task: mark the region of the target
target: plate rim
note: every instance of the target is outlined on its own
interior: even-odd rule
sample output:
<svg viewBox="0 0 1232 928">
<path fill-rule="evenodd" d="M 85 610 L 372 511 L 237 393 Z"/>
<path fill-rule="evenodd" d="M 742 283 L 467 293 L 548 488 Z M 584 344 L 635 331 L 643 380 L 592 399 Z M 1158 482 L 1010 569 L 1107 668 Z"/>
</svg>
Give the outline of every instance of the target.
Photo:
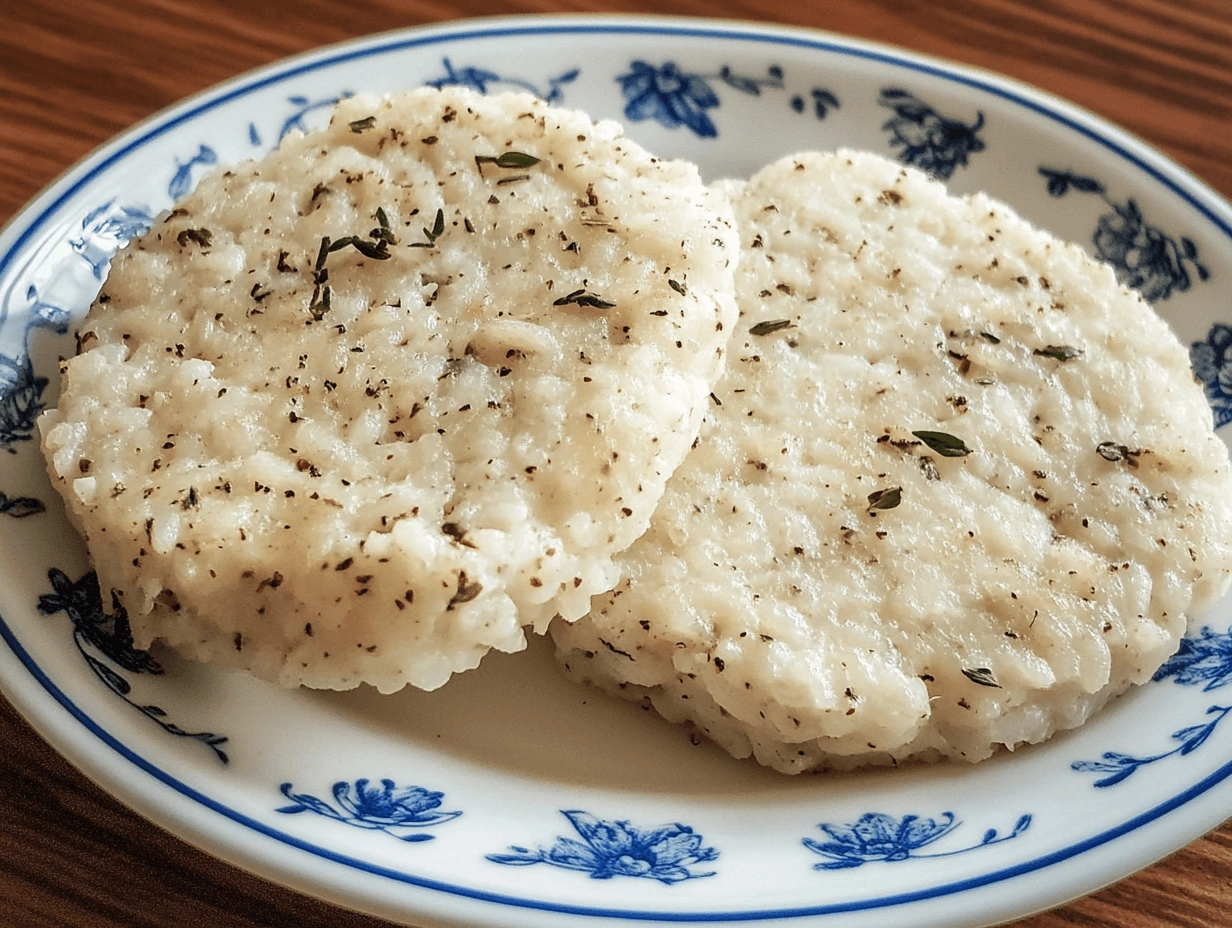
<svg viewBox="0 0 1232 928">
<path fill-rule="evenodd" d="M 826 31 L 737 20 L 671 16 L 574 14 L 488 17 L 397 29 L 354 38 L 300 53 L 242 73 L 162 109 L 94 149 L 19 208 L 0 231 L 0 277 L 34 234 L 86 185 L 135 150 L 192 119 L 266 87 L 351 60 L 452 41 L 557 34 L 659 35 L 792 46 L 866 59 L 932 76 L 996 96 L 1077 132 L 1148 174 L 1232 240 L 1232 206 L 1204 181 L 1148 143 L 1097 114 L 1026 83 L 995 72 L 898 47 Z M 386 910 L 365 907 L 355 896 L 297 877 L 292 865 L 244 846 L 250 831 L 321 859 L 455 900 L 554 914 L 633 921 L 719 923 L 820 917 L 886 908 L 945 898 L 1043 870 L 1145 827 L 1207 793 L 1232 776 L 1232 759 L 1182 792 L 1115 827 L 1051 853 L 983 875 L 907 893 L 845 903 L 777 909 L 706 912 L 657 912 L 555 903 L 472 889 L 374 865 L 322 847 L 257 821 L 196 790 L 138 754 L 85 713 L 41 669 L 0 614 L 0 636 L 36 685 L 31 696 L 7 674 L 0 673 L 0 688 L 29 724 L 88 778 L 146 818 L 201 849 L 263 877 L 342 904 L 388 917 Z M 1192 828 L 1171 828 L 1168 839 L 1144 854 L 1121 854 L 1132 863 L 1102 867 L 1100 881 L 1076 892 L 1083 895 L 1151 863 L 1201 835 Z M 113 775 L 110 766 L 129 771 L 133 765 L 173 791 L 173 796 L 156 799 Z M 79 725 L 103 742 L 125 765 L 104 763 L 77 742 Z M 223 821 L 195 822 L 170 813 L 185 800 L 221 816 Z M 1014 908 L 1010 918 L 1066 902 L 1076 894 L 1036 892 L 1034 908 Z M 415 915 L 451 919 L 460 915 L 437 905 Z M 1224 819 L 1210 814 L 1201 817 L 1208 829 Z"/>
</svg>

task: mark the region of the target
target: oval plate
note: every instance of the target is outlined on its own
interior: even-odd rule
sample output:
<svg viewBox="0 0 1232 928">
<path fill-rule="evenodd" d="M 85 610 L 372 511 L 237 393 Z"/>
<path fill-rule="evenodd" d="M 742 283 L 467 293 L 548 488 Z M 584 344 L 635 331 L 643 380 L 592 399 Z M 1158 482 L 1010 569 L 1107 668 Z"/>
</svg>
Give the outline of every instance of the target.
<svg viewBox="0 0 1232 928">
<path fill-rule="evenodd" d="M 1051 232 L 1085 243 L 1156 304 L 1190 349 L 1220 425 L 1232 420 L 1232 321 L 1219 282 L 1232 278 L 1232 210 L 1213 192 L 1151 148 L 1088 113 L 1005 78 L 831 35 L 711 21 L 617 18 L 514 18 L 392 33 L 329 48 L 245 75 L 154 117 L 93 154 L 31 203 L 0 235 L 0 447 L 0 542 L 0 686 L 37 730 L 98 783 L 160 825 L 214 854 L 295 888 L 360 910 L 422 925 L 553 926 L 744 922 L 838 926 L 982 926 L 1030 913 L 1093 890 L 1167 854 L 1220 823 L 1232 810 L 1232 688 L 1229 600 L 1194 624 L 1183 648 L 1151 684 L 1122 697 L 1083 729 L 973 767 L 943 766 L 790 779 L 732 759 L 646 713 L 562 681 L 542 640 L 520 655 L 495 655 L 436 694 L 285 691 L 239 675 L 132 650 L 124 618 L 100 597 L 83 549 L 49 486 L 32 432 L 38 409 L 55 402 L 56 358 L 74 351 L 71 330 L 98 291 L 113 253 L 212 168 L 263 154 L 288 132 L 321 124 L 340 95 L 429 84 L 529 90 L 554 102 L 625 121 L 630 135 L 662 156 L 694 159 L 707 177 L 744 176 L 785 153 L 843 145 L 871 149 L 934 172 L 959 192 L 987 189 Z"/>
</svg>

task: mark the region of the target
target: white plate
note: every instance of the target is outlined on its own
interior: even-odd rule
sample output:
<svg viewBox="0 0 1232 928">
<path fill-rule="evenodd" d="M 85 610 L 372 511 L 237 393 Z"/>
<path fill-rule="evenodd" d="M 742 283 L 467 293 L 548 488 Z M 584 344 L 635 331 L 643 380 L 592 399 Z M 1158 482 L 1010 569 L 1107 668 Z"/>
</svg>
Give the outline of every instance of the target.
<svg viewBox="0 0 1232 928">
<path fill-rule="evenodd" d="M 824 34 L 681 19 L 498 19 L 383 35 L 327 49 L 246 75 L 156 117 L 105 146 L 37 198 L 0 236 L 0 440 L 13 453 L 0 456 L 0 679 L 7 697 L 70 761 L 144 815 L 214 854 L 312 894 L 387 917 L 427 925 L 542 926 L 741 922 L 855 926 L 979 926 L 1026 914 L 1095 889 L 1165 855 L 1221 822 L 1232 810 L 1232 690 L 1232 650 L 1228 602 L 1195 625 L 1190 641 L 1157 681 L 1119 700 L 1084 729 L 974 767 L 936 766 L 857 775 L 787 778 L 735 761 L 637 709 L 562 682 L 542 641 L 522 655 L 495 655 L 436 694 L 296 693 L 157 654 L 165 673 L 155 674 L 119 639 L 89 585 L 87 559 L 49 486 L 29 427 L 38 405 L 54 403 L 57 355 L 73 352 L 70 329 L 97 291 L 113 251 L 212 167 L 266 152 L 286 130 L 320 123 L 339 94 L 455 81 L 490 90 L 521 87 L 600 116 L 623 118 L 632 136 L 661 154 L 696 159 L 706 176 L 743 175 L 792 150 L 852 145 L 932 168 L 960 191 L 987 189 L 1051 231 L 1087 243 L 1151 296 L 1192 351 L 1221 424 L 1232 419 L 1232 330 L 1223 282 L 1232 277 L 1232 209 L 1205 186 L 1139 141 L 1067 104 L 996 76 Z"/>
</svg>

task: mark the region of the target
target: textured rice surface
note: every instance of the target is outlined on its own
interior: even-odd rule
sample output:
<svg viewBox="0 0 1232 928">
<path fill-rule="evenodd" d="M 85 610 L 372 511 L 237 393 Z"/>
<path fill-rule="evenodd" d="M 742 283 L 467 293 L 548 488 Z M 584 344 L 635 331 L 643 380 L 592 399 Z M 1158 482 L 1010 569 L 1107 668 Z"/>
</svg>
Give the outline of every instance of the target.
<svg viewBox="0 0 1232 928">
<path fill-rule="evenodd" d="M 623 137 L 621 128 L 520 94 L 488 97 L 454 88 L 345 100 L 324 132 L 288 137 L 275 154 L 208 177 L 158 225 L 117 257 L 110 278 L 80 332 L 82 352 L 64 365 L 60 405 L 40 421 L 51 471 L 88 540 L 104 590 L 117 589 L 142 647 L 159 637 L 191 656 L 246 668 L 289 685 L 435 688 L 493 648 L 522 648 L 522 626 L 578 616 L 619 578 L 610 558 L 643 533 L 665 482 L 694 441 L 736 312 L 732 291 L 737 239 L 726 200 L 708 193 L 692 164 L 659 161 Z M 343 247 L 321 252 L 325 237 Z"/>
<path fill-rule="evenodd" d="M 1189 612 L 1209 606 L 1226 588 L 1232 567 L 1229 454 L 1213 433 L 1211 413 L 1179 342 L 1152 309 L 1076 246 L 1060 243 L 985 196 L 950 197 L 939 183 L 875 155 L 805 154 L 770 165 L 733 194 L 743 247 L 736 288 L 742 315 L 698 446 L 670 482 L 649 532 L 619 559 L 626 579 L 577 624 L 552 626 L 561 658 L 571 674 L 632 698 L 647 698 L 670 720 L 691 722 L 732 752 L 788 772 L 949 756 L 973 761 L 1080 724 L 1111 696 L 1149 677 L 1176 648 Z M 945 432 L 964 443 L 945 457 L 913 432 Z"/>
</svg>

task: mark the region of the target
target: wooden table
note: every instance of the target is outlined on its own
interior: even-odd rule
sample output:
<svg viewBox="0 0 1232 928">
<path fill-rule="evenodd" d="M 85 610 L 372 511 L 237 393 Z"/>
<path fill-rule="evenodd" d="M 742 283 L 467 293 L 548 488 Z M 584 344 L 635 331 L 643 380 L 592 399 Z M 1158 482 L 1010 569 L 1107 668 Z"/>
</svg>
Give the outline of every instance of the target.
<svg viewBox="0 0 1232 928">
<path fill-rule="evenodd" d="M 276 0 L 269 2 L 142 0 L 6 0 L 0 13 L 0 220 L 6 221 L 45 184 L 104 140 L 157 110 L 228 77 L 296 52 L 372 32 L 466 16 L 556 12 L 623 12 L 735 17 L 820 28 L 890 43 L 1007 73 L 1075 101 L 1145 137 L 1230 198 L 1232 185 L 1232 3 L 1222 0 L 840 0 L 786 4 L 778 0 L 520 0 L 363 0 Z M 211 859 L 123 808 L 58 756 L 0 698 L 0 926 L 125 928 L 203 925 L 375 928 L 386 923 L 313 901 Z M 1152 928 L 1232 925 L 1232 825 L 1226 825 L 1163 862 L 1094 896 L 1017 923 L 1020 928 Z"/>
</svg>

